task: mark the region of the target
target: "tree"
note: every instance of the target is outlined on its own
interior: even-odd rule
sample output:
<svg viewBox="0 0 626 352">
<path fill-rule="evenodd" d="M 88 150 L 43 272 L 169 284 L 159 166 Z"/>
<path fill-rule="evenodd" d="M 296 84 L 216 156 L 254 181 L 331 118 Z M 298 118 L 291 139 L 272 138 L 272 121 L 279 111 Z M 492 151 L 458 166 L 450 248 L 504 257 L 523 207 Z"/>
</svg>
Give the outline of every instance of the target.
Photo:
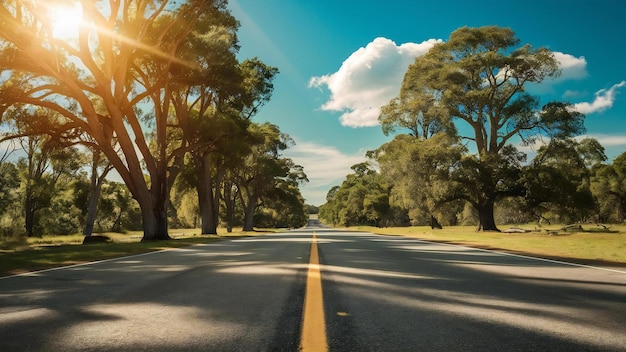
<svg viewBox="0 0 626 352">
<path fill-rule="evenodd" d="M 18 170 L 14 164 L 3 160 L 0 164 L 0 230 L 2 233 L 3 237 L 12 237 L 18 234 L 15 230 L 21 227 L 20 225 L 19 209 L 21 208 L 19 205 L 19 194 L 20 180 Z"/>
<path fill-rule="evenodd" d="M 340 190 L 340 186 L 335 185 L 327 192 L 326 199 L 326 203 L 320 206 L 319 212 L 319 216 L 320 220 L 327 222 L 335 226 L 339 223 L 339 210 L 337 204 L 337 194 Z"/>
<path fill-rule="evenodd" d="M 204 81 L 196 90 L 198 97 L 192 104 L 185 105 L 192 110 L 183 112 L 189 116 L 188 123 L 181 124 L 184 138 L 188 140 L 190 145 L 196 145 L 190 151 L 193 158 L 188 165 L 196 173 L 192 179 L 198 193 L 200 212 L 202 221 L 201 230 L 203 234 L 217 234 L 220 201 L 223 197 L 227 202 L 228 212 L 233 210 L 230 194 L 224 195 L 223 182 L 233 182 L 224 179 L 230 168 L 237 167 L 236 163 L 241 163 L 249 146 L 247 144 L 250 120 L 256 113 L 270 98 L 273 91 L 272 81 L 278 72 L 276 68 L 266 65 L 257 59 L 246 59 L 240 64 L 218 61 L 225 66 L 216 68 L 214 63 L 208 63 L 211 80 Z M 231 192 L 231 188 L 225 190 L 226 194 Z M 228 45 L 235 46 L 234 42 Z M 223 81 L 229 84 L 219 83 Z"/>
<path fill-rule="evenodd" d="M 381 108 L 379 119 L 383 132 L 386 136 L 399 129 L 408 130 L 407 134 L 419 140 L 425 140 L 439 133 L 445 133 L 449 135 L 456 135 L 456 127 L 448 117 L 444 108 L 438 101 L 438 94 L 434 94 L 427 86 L 416 86 L 414 80 L 409 80 L 405 79 L 403 82 L 400 95 Z"/>
<path fill-rule="evenodd" d="M 305 204 L 305 210 L 306 214 L 318 214 L 319 212 L 319 206 L 309 204 Z"/>
<path fill-rule="evenodd" d="M 231 140 L 235 141 L 247 126 L 245 121 L 241 121 L 237 109 L 241 105 L 243 86 L 242 70 L 235 56 L 239 48 L 236 34 L 239 24 L 225 7 L 226 2 L 222 1 L 220 6 L 216 6 L 210 16 L 203 16 L 198 24 L 198 30 L 186 40 L 184 55 L 186 61 L 197 62 L 200 69 L 179 64 L 176 68 L 176 72 L 178 84 L 177 89 L 172 91 L 172 99 L 183 144 L 189 151 L 192 158 L 178 158 L 175 163 L 177 170 L 187 169 L 187 185 L 196 188 L 200 213 L 202 234 L 217 234 L 221 180 L 225 171 L 221 164 L 222 156 L 219 152 L 219 147 Z"/>
<path fill-rule="evenodd" d="M 554 56 L 548 49 L 542 48 L 535 49 L 528 45 L 519 46 L 519 40 L 511 29 L 492 26 L 476 28 L 463 27 L 453 32 L 447 42 L 437 44 L 426 54 L 416 59 L 405 75 L 399 102 L 408 101 L 401 97 L 414 95 L 438 110 L 437 117 L 445 116 L 444 122 L 450 120 L 458 122 L 460 138 L 472 142 L 471 149 L 476 155 L 468 155 L 463 158 L 455 176 L 457 183 L 456 197 L 470 202 L 477 209 L 479 216 L 478 230 L 498 230 L 493 215 L 495 202 L 503 197 L 518 196 L 521 190 L 515 181 L 519 168 L 522 155 L 512 147 L 513 138 L 520 138 L 524 141 L 531 142 L 540 135 L 563 138 L 582 133 L 584 116 L 563 103 L 550 103 L 538 110 L 539 99 L 526 92 L 526 85 L 540 83 L 545 79 L 557 76 L 560 71 Z"/>
<path fill-rule="evenodd" d="M 36 235 L 37 226 L 39 222 L 37 216 L 41 210 L 50 206 L 57 187 L 57 183 L 61 177 L 72 174 L 80 168 L 80 158 L 76 149 L 60 145 L 46 136 L 29 136 L 22 143 L 26 156 L 18 160 L 18 168 L 20 175 L 23 194 L 23 203 L 26 233 L 29 238 Z M 44 235 L 39 231 L 38 236 Z"/>
<path fill-rule="evenodd" d="M 6 210 L 10 207 L 14 205 L 15 197 L 14 190 L 19 187 L 20 183 L 18 171 L 13 163 L 2 161 L 0 164 L 0 213 L 4 214 Z"/>
<path fill-rule="evenodd" d="M 101 194 L 98 205 L 98 212 L 94 228 L 99 232 L 122 232 L 125 230 L 139 230 L 142 228 L 140 212 L 137 203 L 133 200 L 132 196 L 125 185 L 119 182 L 105 181 L 101 189 Z"/>
<path fill-rule="evenodd" d="M 104 157 L 102 153 L 98 150 L 91 150 L 91 161 L 90 165 L 91 171 L 89 189 L 89 197 L 86 209 L 87 210 L 83 230 L 83 236 L 91 236 L 92 234 L 97 214 L 97 206 L 100 198 L 101 190 L 107 176 L 112 169 L 112 165 Z"/>
<path fill-rule="evenodd" d="M 626 216 L 626 152 L 616 157 L 611 165 L 596 165 L 591 181 L 591 187 L 594 195 L 600 204 L 600 221 L 606 221 L 611 218 L 618 223 L 623 223 Z"/>
<path fill-rule="evenodd" d="M 244 231 L 252 231 L 254 224 L 254 216 L 256 208 L 261 204 L 263 198 L 273 193 L 280 183 L 286 180 L 297 184 L 308 181 L 301 167 L 294 164 L 291 159 L 281 157 L 281 152 L 287 148 L 293 141 L 289 136 L 281 132 L 277 126 L 269 123 L 259 124 L 252 123 L 250 128 L 256 143 L 252 144 L 249 155 L 245 158 L 244 162 L 236 171 L 237 186 L 239 199 L 244 209 Z"/>
<path fill-rule="evenodd" d="M 554 139 L 538 150 L 537 155 L 530 164 L 523 171 L 521 180 L 525 189 L 524 201 L 527 211 L 535 217 L 540 220 L 545 218 L 544 213 L 551 211 L 559 216 L 560 220 L 568 222 L 585 220 L 594 209 L 595 205 L 590 188 L 590 171 L 587 165 L 594 160 L 606 160 L 603 149 L 596 140 L 586 139 L 579 142 L 573 139 Z"/>
<path fill-rule="evenodd" d="M 390 192 L 390 203 L 408 211 L 413 222 L 422 224 L 430 222 L 432 215 L 440 219 L 445 217 L 444 205 L 454 198 L 450 181 L 450 171 L 458 167 L 458 161 L 465 150 L 463 146 L 457 143 L 455 137 L 441 132 L 427 138 L 421 137 L 417 138 L 412 135 L 401 134 L 396 136 L 393 140 L 383 145 L 371 155 L 380 164 L 381 173 L 392 186 Z"/>
<path fill-rule="evenodd" d="M 72 186 L 85 174 L 77 174 L 75 175 L 65 175 L 56 182 L 49 205 L 39 211 L 37 224 L 40 232 L 36 235 L 67 235 L 79 233 L 84 224 L 83 209 L 76 206 L 75 201 L 75 188 Z"/>
<path fill-rule="evenodd" d="M 197 63 L 186 61 L 178 55 L 199 19 L 214 14 L 207 9 L 224 6 L 225 1 L 190 0 L 185 2 L 142 0 L 120 2 L 111 0 L 106 4 L 90 1 L 81 1 L 83 26 L 73 39 L 55 37 L 50 12 L 35 2 L 19 1 L 4 2 L 0 9 L 0 33 L 4 88 L 0 105 L 5 109 L 12 105 L 37 106 L 54 111 L 63 116 L 56 129 L 63 132 L 79 129 L 90 136 L 114 167 L 140 206 L 145 240 L 168 239 L 167 212 L 169 166 L 173 157 L 167 153 L 167 134 L 171 91 L 174 80 L 173 69 L 182 66 L 195 67 Z M 151 108 L 149 115 L 141 116 L 138 106 L 147 103 Z M 156 149 L 151 149 L 147 138 L 154 132 Z M 173 155 L 184 153 L 185 149 L 178 149 Z"/>
<path fill-rule="evenodd" d="M 290 179 L 277 179 L 277 184 L 273 191 L 264 197 L 263 202 L 257 209 L 254 222 L 256 226 L 271 228 L 291 228 L 300 227 L 306 224 L 308 220 L 308 215 L 305 211 L 304 200 L 298 187 L 297 181 Z"/>
<path fill-rule="evenodd" d="M 365 225 L 382 227 L 383 226 L 403 226 L 408 224 L 408 218 L 405 210 L 390 204 L 390 191 L 392 187 L 381 174 L 376 171 L 368 161 L 351 166 L 354 173 L 347 175 L 341 186 L 335 186 L 327 193 L 327 203 L 320 207 L 320 219 L 333 225 L 340 224 L 346 226 Z"/>
</svg>

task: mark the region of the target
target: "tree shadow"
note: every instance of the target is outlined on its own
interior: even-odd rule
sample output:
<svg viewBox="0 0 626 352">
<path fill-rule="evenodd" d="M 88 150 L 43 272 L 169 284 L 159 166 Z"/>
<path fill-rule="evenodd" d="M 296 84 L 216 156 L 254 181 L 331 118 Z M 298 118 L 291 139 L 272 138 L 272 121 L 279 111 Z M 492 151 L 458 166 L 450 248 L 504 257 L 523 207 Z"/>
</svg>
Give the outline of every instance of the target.
<svg viewBox="0 0 626 352">
<path fill-rule="evenodd" d="M 465 247 L 442 246 L 416 240 L 326 229 L 302 229 L 291 233 L 237 239 L 111 260 L 93 264 L 0 279 L 0 351 L 42 350 L 193 351 L 298 351 L 306 275 L 312 231 L 318 235 L 329 343 L 332 351 L 484 351 L 488 350 L 539 351 L 620 350 L 626 343 L 622 320 L 626 313 L 626 281 L 623 274 L 597 273 L 589 269 L 568 267 L 561 264 L 509 257 Z"/>
<path fill-rule="evenodd" d="M 128 351 L 146 350 L 197 351 L 297 350 L 311 234 L 291 234 L 287 236 L 266 236 L 266 242 L 234 240 L 117 259 L 93 264 L 29 274 L 0 280 L 0 351 L 44 350 L 105 350 Z M 299 237 L 308 237 L 309 241 L 298 241 Z"/>
<path fill-rule="evenodd" d="M 626 314 L 626 274 L 604 272 L 518 257 L 505 256 L 465 247 L 442 246 L 409 239 L 380 236 L 361 235 L 367 241 L 337 242 L 333 246 L 320 244 L 323 284 L 327 300 L 326 313 L 329 320 L 329 331 L 337 331 L 346 336 L 360 336 L 348 342 L 358 350 L 379 351 L 447 351 L 451 350 L 478 351 L 492 350 L 527 351 L 622 350 L 626 343 L 626 335 L 623 329 L 623 318 Z M 335 334 L 329 338 L 332 350 L 347 350 L 347 345 Z M 404 341 L 399 346 L 393 341 Z"/>
</svg>

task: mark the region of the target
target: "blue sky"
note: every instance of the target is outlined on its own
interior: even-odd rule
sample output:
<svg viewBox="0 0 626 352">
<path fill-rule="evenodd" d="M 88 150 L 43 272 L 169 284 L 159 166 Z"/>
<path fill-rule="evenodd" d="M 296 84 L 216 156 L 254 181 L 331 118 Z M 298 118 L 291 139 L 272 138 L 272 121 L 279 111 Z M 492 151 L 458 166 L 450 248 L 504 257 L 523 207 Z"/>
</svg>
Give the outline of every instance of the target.
<svg viewBox="0 0 626 352">
<path fill-rule="evenodd" d="M 554 52 L 564 71 L 560 79 L 531 88 L 532 92 L 541 96 L 543 103 L 554 100 L 571 102 L 586 114 L 587 135 L 596 138 L 604 145 L 610 160 L 626 150 L 626 69 L 623 61 L 626 56 L 626 1 L 616 0 L 542 0 L 485 1 L 331 0 L 230 0 L 231 12 L 241 23 L 239 34 L 241 58 L 258 57 L 266 63 L 280 69 L 272 99 L 254 119 L 259 122 L 269 121 L 276 124 L 297 142 L 285 154 L 303 167 L 311 182 L 301 188 L 308 204 L 323 205 L 328 189 L 342 182 L 352 165 L 365 160 L 365 152 L 376 148 L 391 139 L 383 134 L 376 120 L 378 109 L 398 93 L 403 74 L 416 56 L 421 55 L 436 41 L 446 41 L 452 31 L 463 26 L 474 27 L 496 25 L 513 29 L 522 43 L 528 43 L 536 47 L 545 46 Z"/>
</svg>

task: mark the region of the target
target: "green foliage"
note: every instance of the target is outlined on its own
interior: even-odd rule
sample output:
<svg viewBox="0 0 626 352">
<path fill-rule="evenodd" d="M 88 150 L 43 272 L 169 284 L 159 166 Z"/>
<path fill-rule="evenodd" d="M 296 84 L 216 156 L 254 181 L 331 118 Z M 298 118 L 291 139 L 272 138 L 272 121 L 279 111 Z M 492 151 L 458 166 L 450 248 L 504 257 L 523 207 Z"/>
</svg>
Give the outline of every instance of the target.
<svg viewBox="0 0 626 352">
<path fill-rule="evenodd" d="M 302 167 L 293 163 L 292 159 L 281 157 L 281 152 L 294 142 L 289 136 L 281 132 L 278 126 L 269 123 L 259 124 L 252 123 L 250 131 L 253 143 L 250 144 L 250 152 L 243 160 L 243 165 L 233 171 L 239 196 L 244 212 L 244 231 L 251 231 L 255 223 L 254 218 L 257 206 L 271 203 L 270 199 L 281 199 L 289 204 L 297 204 L 297 209 L 294 209 L 297 223 L 304 214 L 304 201 L 300 195 L 297 185 L 308 181 Z"/>
<path fill-rule="evenodd" d="M 7 162 L 0 162 L 0 213 L 6 212 L 15 202 L 17 198 L 17 194 L 16 189 L 19 187 L 20 183 L 18 171 L 14 163 Z"/>
<path fill-rule="evenodd" d="M 390 187 L 382 175 L 377 172 L 367 163 L 361 163 L 352 166 L 353 174 L 349 174 L 341 186 L 334 187 L 327 195 L 327 203 L 320 207 L 319 216 L 321 221 L 335 225 L 351 226 L 360 225 L 368 225 L 380 227 L 395 226 L 408 226 L 409 220 L 406 211 L 397 206 L 391 205 L 389 201 L 390 193 Z"/>
<path fill-rule="evenodd" d="M 198 198 L 196 193 L 190 190 L 181 193 L 180 190 L 175 189 L 171 198 L 171 209 L 173 212 L 170 223 L 177 228 L 198 228 L 200 223 Z"/>
<path fill-rule="evenodd" d="M 54 196 L 51 200 L 50 206 L 42 209 L 39 219 L 39 224 L 43 235 L 66 235 L 78 233 L 80 232 L 84 222 L 84 218 L 80 208 L 77 208 L 74 204 L 72 190 L 57 189 Z"/>
<path fill-rule="evenodd" d="M 495 216 L 497 223 L 514 225 L 531 223 L 539 219 L 528 212 L 522 198 L 518 197 L 511 197 L 502 199 L 496 203 L 495 212 Z"/>
<path fill-rule="evenodd" d="M 453 32 L 447 42 L 435 45 L 427 54 L 417 58 L 406 73 L 399 100 L 405 107 L 401 110 L 411 112 L 414 118 L 421 117 L 420 121 L 430 122 L 421 126 L 450 126 L 452 120 L 467 127 L 457 130 L 469 132 L 459 137 L 473 142 L 476 153 L 459 159 L 460 166 L 453 171 L 454 190 L 448 193 L 454 198 L 469 201 L 479 211 L 479 229 L 497 230 L 493 216 L 493 206 L 497 200 L 520 193 L 516 180 L 519 175 L 519 162 L 525 157 L 511 147 L 510 140 L 516 135 L 529 141 L 544 132 L 552 137 L 565 137 L 578 133 L 582 128 L 582 115 L 569 110 L 566 104 L 554 103 L 546 105 L 542 111 L 537 111 L 538 99 L 525 92 L 524 86 L 529 83 L 539 83 L 545 79 L 559 74 L 557 62 L 550 51 L 544 48 L 535 49 L 527 45 L 518 47 L 519 40 L 511 29 L 489 26 L 478 28 L 463 27 Z M 419 97 L 420 104 L 412 104 L 417 99 L 406 99 L 406 97 Z M 458 132 L 452 128 L 444 128 L 449 132 Z M 442 121 L 433 125 L 430 121 Z M 427 137 L 429 133 L 423 132 L 422 136 Z"/>
<path fill-rule="evenodd" d="M 308 220 L 308 214 L 305 212 L 304 201 L 297 186 L 292 185 L 287 182 L 280 182 L 275 190 L 266 196 L 261 206 L 256 209 L 254 217 L 255 226 L 263 228 L 295 228 L 304 226 Z"/>
<path fill-rule="evenodd" d="M 253 126 L 250 120 L 271 97 L 278 69 L 265 64 L 257 58 L 238 60 L 237 19 L 232 16 L 225 0 L 199 1 L 165 1 L 146 6 L 119 7 L 111 0 L 109 4 L 83 3 L 83 16 L 98 23 L 98 30 L 89 33 L 89 39 L 70 44 L 50 32 L 50 18 L 33 12 L 33 7 L 23 2 L 2 3 L 4 26 L 0 27 L 0 53 L 3 69 L 0 85 L 0 115 L 12 128 L 3 138 L 30 137 L 26 159 L 20 166 L 23 219 L 30 236 L 48 231 L 63 233 L 75 230 L 78 223 L 86 222 L 85 233 L 89 233 L 99 188 L 110 169 L 115 168 L 126 187 L 110 183 L 103 186 L 95 222 L 97 231 L 121 231 L 144 226 L 144 239 L 168 239 L 168 220 L 177 225 L 196 226 L 201 218 L 202 227 L 215 233 L 222 202 L 228 204 L 225 218 L 230 225 L 239 217 L 234 212 L 247 213 L 250 227 L 255 207 L 262 205 L 268 210 L 272 199 L 285 201 L 294 212 L 294 218 L 280 221 L 291 226 L 302 221 L 303 201 L 299 195 L 298 184 L 307 180 L 302 168 L 278 154 L 289 145 L 289 138 L 275 126 Z M 59 148 L 78 144 L 86 145 L 94 153 L 91 183 L 81 177 L 73 183 L 59 175 L 71 175 L 87 163 L 69 148 Z M 11 201 L 0 179 L 0 211 Z M 48 218 L 61 211 L 63 224 L 55 224 Z M 13 228 L 12 223 L 3 218 L 3 228 Z M 133 43 L 126 42 L 121 38 L 133 38 Z"/>
<path fill-rule="evenodd" d="M 319 212 L 319 207 L 314 205 L 306 204 L 305 203 L 304 208 L 306 213 L 309 214 L 318 214 Z"/>
<path fill-rule="evenodd" d="M 380 175 L 365 164 L 355 165 L 343 184 L 329 190 L 326 204 L 320 207 L 320 219 L 332 224 L 350 225 L 365 224 L 380 226 L 394 206 L 409 215 L 412 224 L 427 224 L 433 216 L 444 224 L 477 222 L 481 230 L 497 230 L 496 221 L 520 223 L 533 219 L 537 221 L 576 222 L 609 219 L 623 221 L 626 210 L 623 191 L 625 187 L 618 167 L 599 164 L 605 161 L 604 149 L 596 140 L 588 138 L 578 141 L 572 138 L 584 132 L 584 116 L 566 102 L 550 102 L 540 107 L 539 98 L 528 93 L 524 87 L 560 75 L 558 63 L 549 49 L 522 45 L 511 29 L 489 26 L 478 28 L 461 27 L 452 33 L 448 41 L 436 45 L 426 54 L 417 58 L 406 72 L 399 95 L 382 108 L 379 118 L 384 135 L 395 133 L 394 139 L 367 155 L 380 165 Z M 549 143 L 540 148 L 535 159 L 527 163 L 527 155 L 512 144 L 519 141 L 529 146 L 548 137 Z M 623 160 L 618 158 L 615 163 L 619 165 Z"/>
<path fill-rule="evenodd" d="M 457 167 L 458 161 L 465 149 L 455 138 L 445 133 L 439 133 L 427 138 L 416 138 L 411 135 L 397 135 L 392 141 L 385 144 L 372 154 L 380 166 L 381 173 L 390 186 L 390 204 L 399 208 L 408 210 L 413 224 L 428 224 L 431 216 L 437 214 L 440 219 L 444 214 L 438 213 L 452 200 L 450 176 L 450 172 Z"/>
<path fill-rule="evenodd" d="M 595 204 L 590 187 L 590 171 L 587 166 L 591 161 L 605 160 L 603 149 L 597 147 L 598 143 L 588 139 L 578 142 L 572 139 L 552 139 L 549 144 L 540 148 L 536 157 L 533 161 L 525 170 L 522 178 L 526 191 L 524 198 L 529 213 L 540 219 L 546 217 L 541 213 L 550 212 L 558 215 L 557 221 L 566 222 L 576 222 L 589 220 L 595 209 Z M 590 144 L 594 146 L 592 153 L 589 148 Z"/>
<path fill-rule="evenodd" d="M 15 164 L 8 162 L 0 162 L 0 234 L 3 239 L 9 239 L 14 238 L 23 232 L 24 226 L 24 221 L 20 199 L 20 194 L 19 190 L 20 184 L 19 172 Z"/>
<path fill-rule="evenodd" d="M 600 222 L 616 222 L 621 223 L 625 221 L 626 207 L 626 151 L 615 158 L 612 164 L 607 165 L 597 164 L 594 166 L 591 179 L 590 187 L 598 204 L 598 211 L 597 220 Z"/>
</svg>

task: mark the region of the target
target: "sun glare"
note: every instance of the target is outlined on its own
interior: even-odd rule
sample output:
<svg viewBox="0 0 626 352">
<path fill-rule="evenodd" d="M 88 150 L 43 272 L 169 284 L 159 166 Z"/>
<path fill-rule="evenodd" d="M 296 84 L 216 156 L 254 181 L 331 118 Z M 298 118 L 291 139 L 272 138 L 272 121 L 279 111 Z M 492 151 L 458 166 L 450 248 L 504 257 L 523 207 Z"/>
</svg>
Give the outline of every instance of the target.
<svg viewBox="0 0 626 352">
<path fill-rule="evenodd" d="M 72 5 L 60 5 L 50 9 L 49 13 L 52 25 L 53 36 L 57 38 L 64 39 L 77 38 L 81 24 L 82 9 L 80 3 L 77 2 Z"/>
</svg>

